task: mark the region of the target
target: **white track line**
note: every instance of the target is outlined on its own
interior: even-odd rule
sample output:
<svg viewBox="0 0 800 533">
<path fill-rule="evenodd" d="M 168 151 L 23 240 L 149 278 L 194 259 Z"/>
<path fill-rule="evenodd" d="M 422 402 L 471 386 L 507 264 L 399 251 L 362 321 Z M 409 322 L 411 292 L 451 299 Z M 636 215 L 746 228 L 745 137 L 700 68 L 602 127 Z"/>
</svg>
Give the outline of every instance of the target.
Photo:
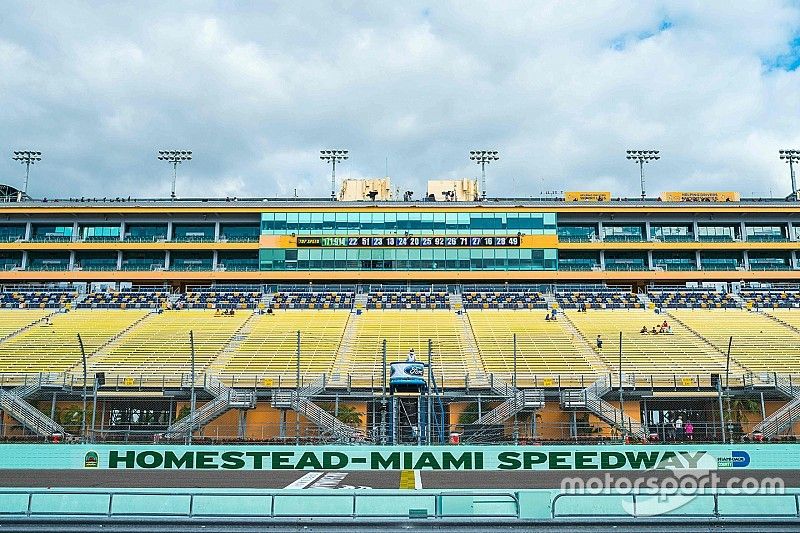
<svg viewBox="0 0 800 533">
<path fill-rule="evenodd" d="M 415 487 L 414 485 L 415 490 L 417 490 L 422 489 L 421 474 L 420 470 L 414 470 L 414 479 Z"/>
<path fill-rule="evenodd" d="M 304 489 L 310 484 L 315 481 L 325 473 L 323 472 L 310 472 L 286 486 L 285 489 Z"/>
</svg>

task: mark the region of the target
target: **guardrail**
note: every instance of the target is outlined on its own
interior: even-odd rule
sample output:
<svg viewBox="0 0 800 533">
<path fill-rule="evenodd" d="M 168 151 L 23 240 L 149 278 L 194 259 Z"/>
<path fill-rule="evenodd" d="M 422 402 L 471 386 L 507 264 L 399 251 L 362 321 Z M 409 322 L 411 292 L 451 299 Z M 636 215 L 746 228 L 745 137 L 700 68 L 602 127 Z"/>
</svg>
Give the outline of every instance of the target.
<svg viewBox="0 0 800 533">
<path fill-rule="evenodd" d="M 328 491 L 294 490 L 239 491 L 201 490 L 126 490 L 0 489 L 0 524 L 15 522 L 62 521 L 78 524 L 81 519 L 94 521 L 135 519 L 168 523 L 224 520 L 245 523 L 258 520 L 280 520 L 325 519 L 347 523 L 380 519 L 470 520 L 476 523 L 497 521 L 542 522 L 592 522 L 615 523 L 693 519 L 693 524 L 700 522 L 780 522 L 796 524 L 800 518 L 800 494 L 768 494 L 672 493 L 666 498 L 656 492 L 585 494 L 560 493 L 554 489 L 538 489 L 515 491 L 425 490 L 346 490 Z"/>
<path fill-rule="evenodd" d="M 455 518 L 476 516 L 474 512 L 468 513 L 477 501 L 487 507 L 478 516 L 489 518 L 520 518 L 519 496 L 512 492 L 438 491 L 434 492 L 402 491 L 341 491 L 313 492 L 309 491 L 193 492 L 176 490 L 128 491 L 34 490 L 16 490 L 0 490 L 0 520 L 16 517 L 37 518 L 62 516 L 67 517 L 123 518 L 145 517 L 160 518 L 307 518 Z"/>
</svg>

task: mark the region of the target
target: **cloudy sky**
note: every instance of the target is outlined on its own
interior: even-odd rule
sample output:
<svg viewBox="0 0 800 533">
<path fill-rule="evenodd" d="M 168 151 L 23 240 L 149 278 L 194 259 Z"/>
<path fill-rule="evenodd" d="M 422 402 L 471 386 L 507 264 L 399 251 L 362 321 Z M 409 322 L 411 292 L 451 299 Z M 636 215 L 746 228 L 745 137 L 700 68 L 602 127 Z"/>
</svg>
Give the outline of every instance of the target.
<svg viewBox="0 0 800 533">
<path fill-rule="evenodd" d="M 558 190 L 611 190 L 616 195 L 638 194 L 638 167 L 624 158 L 626 148 L 660 148 L 664 157 L 646 169 L 650 194 L 665 190 L 738 190 L 747 195 L 787 194 L 789 190 L 788 166 L 778 160 L 777 149 L 800 147 L 800 3 L 758 0 L 677 2 L 618 1 L 552 2 L 286 2 L 5 2 L 0 20 L 0 182 L 21 186 L 25 169 L 10 159 L 13 149 L 38 149 L 45 159 L 33 169 L 29 190 L 33 196 L 168 196 L 171 168 L 154 158 L 158 148 L 192 149 L 196 158 L 179 169 L 178 196 L 227 196 L 328 195 L 330 170 L 317 158 L 320 148 L 348 148 L 352 158 L 338 170 L 341 177 L 384 176 L 387 166 L 394 185 L 421 192 L 427 179 L 476 177 L 480 172 L 467 158 L 470 148 L 496 148 L 502 158 L 488 169 L 489 194 L 528 196 Z"/>
</svg>

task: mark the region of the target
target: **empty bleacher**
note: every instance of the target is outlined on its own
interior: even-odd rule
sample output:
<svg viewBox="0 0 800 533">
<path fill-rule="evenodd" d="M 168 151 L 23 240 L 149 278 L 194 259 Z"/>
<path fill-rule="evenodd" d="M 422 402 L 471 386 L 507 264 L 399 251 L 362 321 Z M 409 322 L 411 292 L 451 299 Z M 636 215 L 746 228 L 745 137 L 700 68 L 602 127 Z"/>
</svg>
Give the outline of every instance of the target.
<svg viewBox="0 0 800 533">
<path fill-rule="evenodd" d="M 382 341 L 386 338 L 388 362 L 405 360 L 409 350 L 413 348 L 419 361 L 427 362 L 428 338 L 433 340 L 433 363 L 437 378 L 443 374 L 446 382 L 452 385 L 463 384 L 465 374 L 474 376 L 484 372 L 465 357 L 466 351 L 459 318 L 450 310 L 414 311 L 381 310 L 364 312 L 356 321 L 355 334 L 347 368 L 340 371 L 352 374 L 354 382 L 368 385 L 372 376 L 379 384 L 382 371 Z"/>
<path fill-rule="evenodd" d="M 772 290 L 743 290 L 738 295 L 745 301 L 745 305 L 754 308 L 800 308 L 800 292 L 796 291 Z"/>
<path fill-rule="evenodd" d="M 176 304 L 176 308 L 199 309 L 253 309 L 258 308 L 264 293 L 257 291 L 237 291 L 223 292 L 211 290 L 212 291 L 191 291 L 182 296 Z"/>
<path fill-rule="evenodd" d="M 563 328 L 561 321 L 544 321 L 545 312 L 521 312 L 497 310 L 468 312 L 468 316 L 486 371 L 490 373 L 511 373 L 513 369 L 513 334 L 517 336 L 517 373 L 534 375 L 538 378 L 557 380 L 560 375 L 567 380 L 575 376 L 596 374 L 594 367 L 584 358 L 580 339 L 576 339 Z"/>
<path fill-rule="evenodd" d="M 674 374 L 692 376 L 725 372 L 725 357 L 704 342 L 691 331 L 670 317 L 647 310 L 590 310 L 586 312 L 568 312 L 568 318 L 608 367 L 616 370 L 619 365 L 619 332 L 623 333 L 623 372 L 645 376 L 655 374 Z M 658 329 L 666 319 L 672 333 L 641 334 L 640 330 L 644 325 L 650 332 L 654 326 Z M 603 341 L 602 349 L 595 347 L 598 334 Z"/>
<path fill-rule="evenodd" d="M 0 373 L 43 372 L 62 372 L 79 363 L 81 358 L 77 335 L 81 335 L 87 355 L 91 356 L 98 348 L 123 331 L 145 315 L 146 311 L 108 310 L 99 311 L 89 310 L 77 310 L 66 313 L 55 314 L 48 321 L 39 323 L 0 343 Z"/>
<path fill-rule="evenodd" d="M 96 292 L 88 294 L 76 307 L 81 308 L 108 309 L 150 309 L 160 307 L 169 299 L 169 294 L 165 292 L 133 291 L 127 291 L 115 292 Z"/>
<path fill-rule="evenodd" d="M 763 372 L 793 373 L 800 372 L 800 334 L 763 314 L 737 309 L 727 309 L 723 311 L 695 310 L 685 310 L 681 309 L 669 312 L 712 343 L 721 351 L 726 351 L 731 335 L 733 339 L 731 354 L 734 360 L 750 371 Z"/>
<path fill-rule="evenodd" d="M 0 310 L 0 339 L 4 338 L 34 323 L 52 312 L 52 310 L 31 309 L 31 310 L 5 310 Z"/>
<path fill-rule="evenodd" d="M 301 347 L 301 372 L 306 378 L 337 370 L 332 366 L 350 313 L 345 310 L 291 310 L 259 315 L 253 318 L 248 335 L 225 356 L 223 366 L 213 366 L 225 374 L 253 374 L 272 377 L 277 387 L 279 375 L 294 382 L 296 369 L 297 332 L 300 331 Z"/>
<path fill-rule="evenodd" d="M 610 290 L 606 291 L 594 291 L 588 292 L 574 291 L 556 291 L 555 298 L 560 308 L 565 309 L 575 309 L 580 308 L 583 304 L 587 309 L 592 308 L 611 309 L 642 308 L 643 306 L 635 294 L 619 291 Z"/>
<path fill-rule="evenodd" d="M 547 304 L 542 293 L 536 292 L 516 292 L 469 291 L 462 293 L 463 307 L 466 309 L 547 309 Z"/>
<path fill-rule="evenodd" d="M 11 291 L 0 293 L 0 307 L 7 308 L 30 308 L 53 309 L 64 307 L 76 297 L 78 293 L 71 291 Z"/>
<path fill-rule="evenodd" d="M 661 291 L 656 291 L 652 290 L 648 292 L 648 296 L 653 303 L 658 307 L 665 308 L 719 308 L 734 309 L 740 307 L 733 295 L 726 293 L 713 291 L 691 290 Z"/>
<path fill-rule="evenodd" d="M 273 294 L 271 307 L 274 309 L 348 309 L 352 308 L 354 299 L 354 293 L 350 292 L 278 292 Z"/>
<path fill-rule="evenodd" d="M 171 310 L 150 316 L 91 360 L 89 366 L 92 372 L 102 371 L 133 376 L 146 375 L 178 375 L 191 372 L 189 332 L 193 331 L 195 347 L 195 370 L 201 373 L 216 355 L 231 341 L 235 333 L 252 314 L 248 311 L 237 312 L 232 316 L 217 315 L 211 310 Z"/>
<path fill-rule="evenodd" d="M 449 306 L 449 296 L 447 292 L 375 292 L 368 295 L 367 304 L 367 309 L 447 309 Z"/>
</svg>

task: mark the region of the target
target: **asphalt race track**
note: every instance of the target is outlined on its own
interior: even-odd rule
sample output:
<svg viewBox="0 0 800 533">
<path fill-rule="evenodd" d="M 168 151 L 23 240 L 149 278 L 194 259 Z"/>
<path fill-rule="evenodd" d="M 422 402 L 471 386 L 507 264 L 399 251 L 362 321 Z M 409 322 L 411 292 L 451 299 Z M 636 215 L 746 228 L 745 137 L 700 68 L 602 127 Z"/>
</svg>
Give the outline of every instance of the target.
<svg viewBox="0 0 800 533">
<path fill-rule="evenodd" d="M 233 488 L 252 489 L 256 488 L 277 489 L 351 489 L 358 488 L 387 489 L 410 488 L 441 489 L 520 489 L 561 488 L 564 478 L 603 478 L 604 486 L 623 479 L 633 484 L 638 480 L 671 478 L 680 479 L 686 475 L 697 476 L 696 471 L 622 471 L 618 470 L 568 471 L 420 471 L 414 486 L 414 473 L 410 471 L 313 471 L 287 470 L 230 471 L 97 469 L 73 470 L 9 470 L 0 470 L 0 485 L 7 487 L 44 488 L 90 487 L 101 488 Z M 712 475 L 718 476 L 720 486 L 733 478 L 781 478 L 786 488 L 800 488 L 800 470 L 747 470 L 726 469 L 713 471 Z M 402 481 L 409 478 L 413 480 L 411 486 Z"/>
</svg>

